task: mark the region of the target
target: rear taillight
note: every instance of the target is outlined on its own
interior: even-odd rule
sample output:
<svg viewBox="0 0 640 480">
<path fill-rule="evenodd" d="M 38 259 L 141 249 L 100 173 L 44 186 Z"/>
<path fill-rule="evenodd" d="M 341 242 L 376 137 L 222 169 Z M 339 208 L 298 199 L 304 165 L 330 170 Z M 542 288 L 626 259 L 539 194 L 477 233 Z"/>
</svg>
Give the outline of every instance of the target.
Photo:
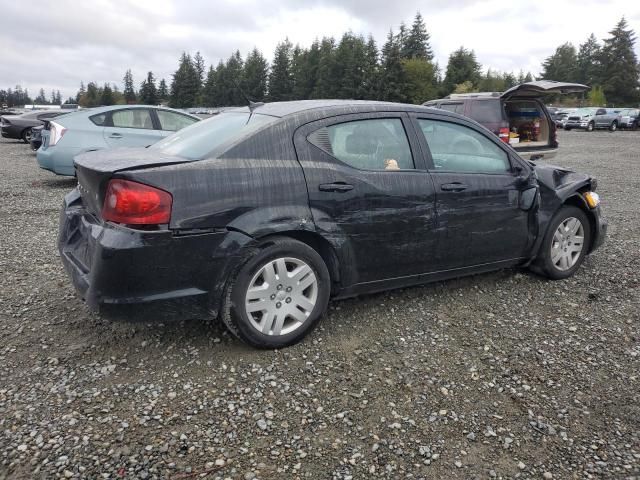
<svg viewBox="0 0 640 480">
<path fill-rule="evenodd" d="M 509 135 L 510 133 L 509 128 L 505 127 L 506 128 L 500 128 L 498 137 L 499 135 L 500 140 L 506 143 L 509 143 Z"/>
<path fill-rule="evenodd" d="M 49 140 L 49 146 L 54 146 L 61 140 L 65 133 L 66 133 L 67 129 L 63 127 L 63 126 L 52 121 L 49 128 L 50 133 Z"/>
<path fill-rule="evenodd" d="M 167 192 L 145 184 L 122 179 L 112 179 L 108 185 L 102 212 L 102 216 L 104 220 L 130 225 L 148 225 L 169 224 L 172 206 L 172 196 Z"/>
</svg>

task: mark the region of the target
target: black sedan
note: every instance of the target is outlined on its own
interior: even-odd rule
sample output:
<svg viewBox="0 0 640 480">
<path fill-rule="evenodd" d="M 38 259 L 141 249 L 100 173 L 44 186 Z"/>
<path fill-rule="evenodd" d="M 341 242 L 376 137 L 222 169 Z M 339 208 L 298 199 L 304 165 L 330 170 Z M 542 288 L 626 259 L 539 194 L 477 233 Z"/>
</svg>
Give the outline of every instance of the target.
<svg viewBox="0 0 640 480">
<path fill-rule="evenodd" d="M 41 126 L 47 120 L 70 112 L 57 110 L 55 111 L 36 111 L 14 116 L 4 116 L 0 117 L 0 133 L 2 137 L 22 140 L 26 143 L 30 143 L 32 131 L 32 127 Z"/>
<path fill-rule="evenodd" d="M 76 157 L 77 188 L 66 196 L 61 217 L 59 248 L 63 262 L 80 296 L 93 308 L 110 317 L 190 318 L 218 315 L 233 333 L 255 347 L 276 348 L 296 343 L 313 328 L 324 313 L 330 298 L 339 298 L 516 266 L 529 266 L 551 279 L 564 279 L 576 273 L 586 255 L 603 243 L 607 225 L 601 215 L 595 180 L 588 175 L 523 161 L 514 150 L 474 121 L 447 111 L 418 106 L 360 101 L 301 101 L 269 104 L 229 110 L 168 137 L 151 147 L 87 153 Z"/>
</svg>

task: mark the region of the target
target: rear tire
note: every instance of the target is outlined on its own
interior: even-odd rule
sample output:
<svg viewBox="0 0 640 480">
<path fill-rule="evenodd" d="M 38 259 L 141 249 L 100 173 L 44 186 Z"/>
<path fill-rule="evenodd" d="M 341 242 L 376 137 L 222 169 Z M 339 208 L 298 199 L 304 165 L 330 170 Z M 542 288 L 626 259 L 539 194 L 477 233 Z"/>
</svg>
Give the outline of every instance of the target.
<svg viewBox="0 0 640 480">
<path fill-rule="evenodd" d="M 571 131 L 571 128 L 569 127 L 564 127 L 564 130 L 569 131 Z"/>
<path fill-rule="evenodd" d="M 28 128 L 23 131 L 21 136 L 24 143 L 29 144 L 30 144 L 30 142 L 32 134 L 31 128 Z"/>
<path fill-rule="evenodd" d="M 617 130 L 617 122 L 615 121 L 610 125 L 609 130 L 613 132 Z"/>
<path fill-rule="evenodd" d="M 592 132 L 595 128 L 594 122 L 589 122 L 586 129 L 588 132 Z"/>
<path fill-rule="evenodd" d="M 321 256 L 314 249 L 299 241 L 284 237 L 272 238 L 263 248 L 252 251 L 246 260 L 231 277 L 225 290 L 221 312 L 221 319 L 230 331 L 239 338 L 253 347 L 268 349 L 281 348 L 295 344 L 313 330 L 326 311 L 331 289 L 331 281 L 327 267 Z"/>
<path fill-rule="evenodd" d="M 591 228 L 589 220 L 584 211 L 574 206 L 565 205 L 556 213 L 550 222 L 547 232 L 540 248 L 540 254 L 536 261 L 536 265 L 546 277 L 554 280 L 567 278 L 573 275 L 579 268 L 583 262 L 588 250 L 591 239 Z"/>
</svg>

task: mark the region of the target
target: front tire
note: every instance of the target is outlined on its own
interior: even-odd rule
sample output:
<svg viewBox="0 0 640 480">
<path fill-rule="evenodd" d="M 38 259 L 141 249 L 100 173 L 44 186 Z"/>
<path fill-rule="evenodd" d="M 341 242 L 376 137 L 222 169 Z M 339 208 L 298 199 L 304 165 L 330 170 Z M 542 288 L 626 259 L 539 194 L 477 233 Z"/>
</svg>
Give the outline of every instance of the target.
<svg viewBox="0 0 640 480">
<path fill-rule="evenodd" d="M 594 122 L 589 122 L 586 129 L 588 132 L 592 132 L 593 131 L 595 127 Z"/>
<path fill-rule="evenodd" d="M 556 280 L 570 277 L 577 271 L 583 262 L 589 247 L 591 239 L 591 232 L 590 223 L 585 212 L 574 206 L 563 206 L 554 216 L 551 221 L 541 247 L 541 252 L 536 262 L 537 265 L 548 278 Z"/>
<path fill-rule="evenodd" d="M 303 243 L 289 238 L 273 238 L 259 250 L 252 252 L 249 258 L 232 276 L 225 291 L 221 313 L 222 320 L 232 333 L 253 347 L 269 349 L 286 347 L 295 344 L 311 332 L 326 311 L 331 289 L 331 281 L 327 267 L 321 256 L 314 249 Z"/>
<path fill-rule="evenodd" d="M 32 134 L 31 128 L 28 128 L 23 131 L 21 136 L 24 143 L 29 144 L 31 140 Z"/>
<path fill-rule="evenodd" d="M 609 130 L 613 132 L 617 130 L 617 122 L 615 121 L 610 125 Z"/>
</svg>

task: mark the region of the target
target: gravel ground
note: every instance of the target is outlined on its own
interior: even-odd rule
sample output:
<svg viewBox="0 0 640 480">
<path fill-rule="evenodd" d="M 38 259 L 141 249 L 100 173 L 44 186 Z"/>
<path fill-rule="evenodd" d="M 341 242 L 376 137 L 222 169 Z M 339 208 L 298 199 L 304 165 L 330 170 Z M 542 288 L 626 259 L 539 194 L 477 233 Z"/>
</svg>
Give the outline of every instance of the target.
<svg viewBox="0 0 640 480">
<path fill-rule="evenodd" d="M 0 478 L 230 478 L 235 479 L 358 478 L 640 478 L 640 171 L 640 134 L 633 132 L 561 132 L 561 151 L 555 163 L 596 174 L 610 230 L 608 241 L 572 279 L 552 283 L 524 271 L 510 270 L 334 303 L 320 327 L 300 345 L 281 351 L 254 351 L 233 339 L 215 322 L 194 321 L 163 324 L 109 323 L 87 312 L 62 269 L 55 246 L 59 208 L 63 196 L 75 182 L 41 171 L 27 145 L 2 139 L 0 147 Z"/>
</svg>

